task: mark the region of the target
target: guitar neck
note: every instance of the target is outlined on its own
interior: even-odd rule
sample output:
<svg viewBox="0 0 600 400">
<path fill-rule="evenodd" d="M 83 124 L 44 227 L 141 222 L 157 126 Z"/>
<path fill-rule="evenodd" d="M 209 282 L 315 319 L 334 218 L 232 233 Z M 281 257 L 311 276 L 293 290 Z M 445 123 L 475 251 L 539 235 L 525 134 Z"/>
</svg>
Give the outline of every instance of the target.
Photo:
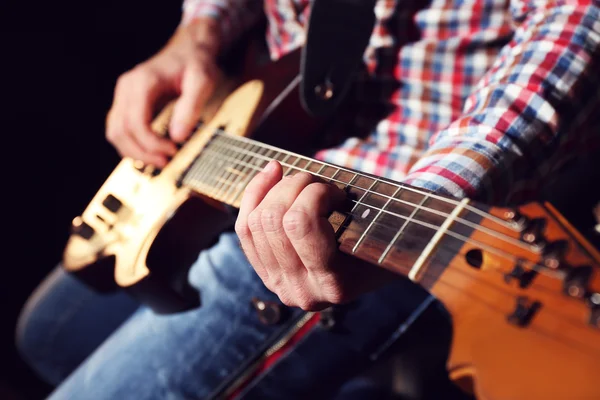
<svg viewBox="0 0 600 400">
<path fill-rule="evenodd" d="M 291 175 L 301 171 L 309 172 L 327 182 L 333 183 L 347 192 L 349 203 L 345 209 L 333 213 L 338 217 L 330 219 L 336 230 L 341 251 L 386 268 L 429 286 L 442 271 L 436 271 L 436 265 L 443 269 L 444 262 L 462 247 L 462 238 L 467 238 L 485 210 L 467 204 L 468 200 L 458 201 L 406 185 L 343 168 L 267 145 L 248 138 L 231 135 L 218 131 L 181 178 L 181 183 L 196 192 L 237 208 L 247 185 L 271 160 L 276 160 L 282 165 L 285 175 Z M 456 219 L 466 222 L 450 231 L 450 227 Z M 437 256 L 440 262 L 434 262 Z"/>
</svg>

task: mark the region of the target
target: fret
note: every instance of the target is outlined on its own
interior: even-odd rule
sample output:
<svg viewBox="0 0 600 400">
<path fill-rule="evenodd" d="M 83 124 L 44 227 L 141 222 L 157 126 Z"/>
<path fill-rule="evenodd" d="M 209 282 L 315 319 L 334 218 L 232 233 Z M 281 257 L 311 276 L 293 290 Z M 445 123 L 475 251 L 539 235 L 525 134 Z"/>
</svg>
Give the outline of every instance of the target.
<svg viewBox="0 0 600 400">
<path fill-rule="evenodd" d="M 261 155 L 261 153 L 264 149 L 259 146 L 251 145 L 251 151 L 247 152 L 247 153 L 242 160 L 245 165 L 242 169 L 241 174 L 235 180 L 225 194 L 224 199 L 232 205 L 240 191 L 234 192 L 242 184 L 241 190 L 243 191 L 248 182 L 248 176 L 253 176 L 261 170 L 262 170 L 264 160 L 256 157 L 256 155 Z M 229 200 L 234 193 L 235 194 L 233 201 Z M 255 146 L 258 150 L 254 150 Z"/>
<path fill-rule="evenodd" d="M 207 170 L 216 164 L 216 158 L 218 154 L 206 151 L 203 151 L 192 167 L 190 171 L 185 178 L 185 182 L 189 182 L 193 184 L 197 189 L 205 190 L 208 185 L 203 179 L 205 174 Z"/>
<path fill-rule="evenodd" d="M 294 170 L 288 175 L 292 175 L 299 172 L 304 171 L 305 171 L 310 164 L 311 162 L 310 160 L 302 157 L 299 157 L 298 163 L 296 163 Z"/>
<path fill-rule="evenodd" d="M 296 158 L 296 159 L 292 164 L 288 166 L 286 171 L 283 174 L 283 176 L 288 176 L 294 169 L 301 159 L 299 156 L 295 156 Z"/>
<path fill-rule="evenodd" d="M 253 159 L 251 163 L 247 165 L 244 169 L 246 176 L 242 179 L 237 180 L 228 193 L 227 198 L 227 203 L 232 204 L 236 204 L 236 202 L 242 194 L 252 179 L 260 172 L 261 172 L 266 165 L 270 161 L 272 150 L 257 146 L 259 150 L 255 150 L 257 156 L 261 156 L 261 159 L 257 157 Z M 266 160 L 262 158 L 264 156 Z"/>
<path fill-rule="evenodd" d="M 465 198 L 459 203 L 437 231 L 433 237 L 422 252 L 417 260 L 410 270 L 408 276 L 412 281 L 416 281 L 419 274 L 424 264 L 439 242 L 449 228 L 460 213 L 468 203 L 470 200 Z"/>
<path fill-rule="evenodd" d="M 337 168 L 334 174 L 329 178 L 329 182 L 331 182 L 336 179 L 334 178 L 340 173 L 341 169 L 339 168 Z"/>
<path fill-rule="evenodd" d="M 222 197 L 222 199 L 228 203 L 232 203 L 229 199 L 233 193 L 237 194 L 237 192 L 232 193 L 242 182 L 246 178 L 248 174 L 253 174 L 252 176 L 256 175 L 255 171 L 259 171 L 262 169 L 264 160 L 257 158 L 264 149 L 259 144 L 252 144 L 249 146 L 244 146 L 244 148 L 237 147 L 238 152 L 245 155 L 238 164 L 243 167 L 241 171 L 237 170 L 238 172 L 236 177 Z M 245 184 L 243 188 L 245 188 Z"/>
<path fill-rule="evenodd" d="M 388 198 L 383 207 L 379 209 L 375 217 L 371 221 L 367 227 L 363 232 L 352 249 L 352 253 L 355 253 L 358 248 L 363 241 L 366 236 L 383 212 L 393 199 L 402 189 L 402 187 L 398 187 L 390 198 Z"/>
<path fill-rule="evenodd" d="M 210 179 L 213 175 L 215 170 L 221 167 L 226 163 L 221 151 L 222 147 L 222 142 L 219 137 L 214 137 L 202 153 L 206 156 L 206 161 L 209 162 L 207 166 L 201 169 L 198 169 L 192 178 L 198 183 L 200 188 L 209 196 L 214 186 L 210 184 Z"/>
<path fill-rule="evenodd" d="M 228 202 L 229 204 L 236 205 L 241 196 L 244 192 L 247 186 L 252 179 L 260 172 L 261 172 L 265 165 L 262 165 L 250 172 L 246 178 L 236 186 L 240 186 L 238 190 L 234 195 Z M 260 148 L 259 151 L 267 150 L 265 154 L 266 157 L 270 157 L 270 155 L 273 151 L 273 150 L 262 148 Z M 257 159 L 257 161 L 259 160 L 261 159 Z"/>
<path fill-rule="evenodd" d="M 217 198 L 219 192 L 222 188 L 223 185 L 219 183 L 218 178 L 220 176 L 224 173 L 226 167 L 236 163 L 240 156 L 236 153 L 234 148 L 230 145 L 231 141 L 221 136 L 220 140 L 216 140 L 210 150 L 217 153 L 217 160 L 212 167 L 207 168 L 204 174 L 206 181 L 206 185 L 210 188 L 208 191 L 208 195 L 214 198 Z"/>
<path fill-rule="evenodd" d="M 347 182 L 344 186 L 343 190 L 348 190 L 348 189 L 355 181 L 358 177 L 359 175 L 358 173 L 354 173 L 353 176 L 350 181 Z"/>
<path fill-rule="evenodd" d="M 310 167 L 310 165 L 314 162 L 311 160 L 309 160 L 307 164 L 306 164 L 304 168 L 301 169 L 304 171 L 308 171 Z"/>
<path fill-rule="evenodd" d="M 215 179 L 217 183 L 212 190 L 211 194 L 214 198 L 219 199 L 222 195 L 223 190 L 229 189 L 228 188 L 233 183 L 229 180 L 232 174 L 227 170 L 236 167 L 228 164 L 229 163 L 224 163 L 221 167 L 226 166 L 222 170 L 219 176 Z M 225 140 L 222 140 L 222 144 L 221 148 L 226 147 L 222 152 L 223 156 L 229 158 L 233 156 L 234 159 L 237 159 L 234 148 L 232 145 Z M 213 176 L 215 174 L 214 169 L 212 173 Z"/>
<path fill-rule="evenodd" d="M 396 233 L 384 251 L 381 255 L 378 260 L 378 264 L 382 264 L 386 257 L 397 241 L 401 236 L 404 232 L 409 223 L 414 219 L 417 213 L 420 209 L 419 207 L 423 206 L 429 197 L 427 194 L 418 204 L 418 207 L 415 207 L 408 217 L 403 223 L 400 229 Z"/>
<path fill-rule="evenodd" d="M 352 208 L 350 212 L 354 212 L 358 206 L 362 203 L 366 196 L 371 192 L 374 187 L 378 182 L 378 180 L 376 179 L 374 180 L 373 180 L 371 184 L 368 188 L 362 195 Z"/>
</svg>

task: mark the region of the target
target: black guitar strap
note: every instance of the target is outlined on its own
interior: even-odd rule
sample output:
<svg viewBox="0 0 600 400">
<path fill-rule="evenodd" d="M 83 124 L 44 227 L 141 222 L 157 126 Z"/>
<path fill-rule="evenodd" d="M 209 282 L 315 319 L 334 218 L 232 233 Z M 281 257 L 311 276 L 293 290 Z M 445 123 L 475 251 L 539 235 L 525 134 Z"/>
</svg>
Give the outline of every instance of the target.
<svg viewBox="0 0 600 400">
<path fill-rule="evenodd" d="M 352 83 L 354 76 L 362 62 L 363 55 L 369 41 L 375 22 L 374 6 L 377 0 L 312 0 L 307 33 L 306 43 L 302 50 L 300 70 L 302 77 L 300 85 L 300 96 L 303 107 L 311 114 L 315 116 L 324 116 L 332 113 L 340 103 Z"/>
</svg>

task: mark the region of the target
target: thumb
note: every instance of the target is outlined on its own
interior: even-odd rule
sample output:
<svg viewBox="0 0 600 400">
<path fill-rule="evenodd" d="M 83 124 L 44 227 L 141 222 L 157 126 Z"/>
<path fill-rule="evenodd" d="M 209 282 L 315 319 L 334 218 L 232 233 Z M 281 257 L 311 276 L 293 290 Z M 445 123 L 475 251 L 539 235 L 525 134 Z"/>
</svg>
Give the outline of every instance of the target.
<svg viewBox="0 0 600 400">
<path fill-rule="evenodd" d="M 181 84 L 181 94 L 179 98 L 175 103 L 169 131 L 172 139 L 176 142 L 181 142 L 185 141 L 192 131 L 200 116 L 203 107 L 212 94 L 216 83 L 214 78 L 216 74 L 208 68 L 199 66 L 185 68 Z"/>
</svg>

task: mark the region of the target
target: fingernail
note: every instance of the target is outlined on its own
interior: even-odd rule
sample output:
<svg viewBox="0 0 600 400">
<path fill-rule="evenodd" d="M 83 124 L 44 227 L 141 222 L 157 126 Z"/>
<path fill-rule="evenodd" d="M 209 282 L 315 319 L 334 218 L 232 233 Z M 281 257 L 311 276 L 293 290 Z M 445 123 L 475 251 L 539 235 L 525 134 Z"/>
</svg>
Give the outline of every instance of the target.
<svg viewBox="0 0 600 400">
<path fill-rule="evenodd" d="M 186 129 L 185 125 L 176 122 L 172 124 L 170 131 L 170 135 L 173 140 L 177 142 L 183 142 L 185 138 L 186 134 Z"/>
<path fill-rule="evenodd" d="M 263 172 L 266 173 L 271 173 L 275 172 L 276 168 L 276 164 L 277 162 L 273 160 L 272 160 L 263 168 Z"/>
</svg>

